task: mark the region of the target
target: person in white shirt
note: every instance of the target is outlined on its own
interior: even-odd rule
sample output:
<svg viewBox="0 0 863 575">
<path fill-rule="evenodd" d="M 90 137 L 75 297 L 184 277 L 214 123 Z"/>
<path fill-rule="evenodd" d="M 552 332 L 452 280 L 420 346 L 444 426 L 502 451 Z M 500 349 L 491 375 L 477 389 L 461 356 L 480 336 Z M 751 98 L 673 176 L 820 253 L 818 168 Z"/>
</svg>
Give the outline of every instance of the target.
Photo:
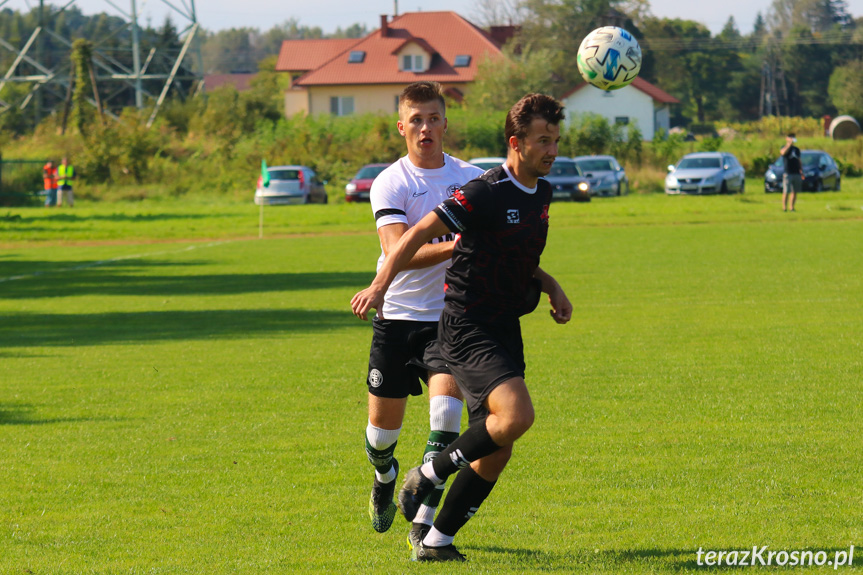
<svg viewBox="0 0 863 575">
<path fill-rule="evenodd" d="M 408 395 L 422 395 L 421 378 L 428 383 L 430 402 L 430 433 L 422 460 L 429 461 L 459 435 L 463 402 L 461 394 L 443 359 L 430 353 L 437 335 L 437 326 L 444 304 L 444 277 L 453 249 L 455 234 L 447 234 L 423 246 L 416 254 L 405 271 L 399 273 L 386 293 L 385 302 L 373 320 L 373 331 L 367 379 L 369 417 L 365 435 L 366 454 L 376 471 L 368 509 L 373 528 L 380 533 L 389 530 L 397 509 L 393 497 L 399 467 L 394 453 L 403 422 Z M 447 124 L 445 103 L 439 83 L 426 81 L 410 84 L 400 95 L 398 129 L 405 140 L 408 153 L 381 173 L 372 184 L 370 199 L 382 250 L 378 263 L 379 269 L 387 254 L 407 230 L 463 185 L 482 174 L 483 170 L 443 153 L 443 140 Z M 431 527 L 443 490 L 442 485 L 427 497 L 413 521 L 408 540 L 412 546 L 419 543 Z"/>
</svg>

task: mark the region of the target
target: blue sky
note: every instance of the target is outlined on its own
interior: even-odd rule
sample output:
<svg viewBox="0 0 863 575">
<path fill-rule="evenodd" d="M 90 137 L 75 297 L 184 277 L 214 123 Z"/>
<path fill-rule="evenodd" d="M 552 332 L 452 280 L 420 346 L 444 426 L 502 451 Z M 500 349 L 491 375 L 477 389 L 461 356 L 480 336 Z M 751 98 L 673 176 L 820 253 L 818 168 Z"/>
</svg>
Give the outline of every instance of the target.
<svg viewBox="0 0 863 575">
<path fill-rule="evenodd" d="M 394 0 L 319 0 L 313 1 L 243 0 L 195 0 L 198 21 L 210 31 L 234 27 L 253 27 L 264 31 L 291 18 L 297 18 L 302 25 L 321 27 L 325 32 L 332 32 L 338 27 L 345 28 L 355 23 L 363 23 L 371 30 L 378 28 L 380 14 L 393 12 Z M 750 32 L 757 12 L 767 13 L 772 0 L 724 0 L 720 2 L 684 0 L 650 0 L 652 12 L 658 17 L 677 17 L 701 22 L 716 34 L 721 30 L 729 16 L 733 15 L 741 32 Z M 399 13 L 421 10 L 453 10 L 470 20 L 476 11 L 474 0 L 398 0 Z M 145 24 L 148 16 L 153 25 L 159 26 L 169 12 L 173 14 L 174 22 L 178 24 L 187 22 L 170 9 L 164 0 L 136 0 L 140 23 Z M 115 6 L 129 12 L 132 0 L 77 0 L 76 4 L 84 13 L 91 14 L 99 12 L 117 13 Z M 0 0 L 2 7 L 24 10 L 35 5 L 35 0 Z M 863 16 L 863 0 L 849 0 L 849 12 L 856 17 Z M 184 0 L 167 0 L 178 8 L 184 5 Z"/>
</svg>

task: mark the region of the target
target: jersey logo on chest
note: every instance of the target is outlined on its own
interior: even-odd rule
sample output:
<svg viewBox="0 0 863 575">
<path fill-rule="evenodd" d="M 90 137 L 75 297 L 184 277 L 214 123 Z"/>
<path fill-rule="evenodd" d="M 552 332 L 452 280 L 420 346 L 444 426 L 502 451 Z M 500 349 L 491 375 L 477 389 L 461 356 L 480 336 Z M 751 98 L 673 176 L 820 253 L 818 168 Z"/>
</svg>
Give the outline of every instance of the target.
<svg viewBox="0 0 863 575">
<path fill-rule="evenodd" d="M 508 209 L 506 213 L 507 223 L 510 224 L 520 224 L 520 215 L 518 209 Z"/>
</svg>

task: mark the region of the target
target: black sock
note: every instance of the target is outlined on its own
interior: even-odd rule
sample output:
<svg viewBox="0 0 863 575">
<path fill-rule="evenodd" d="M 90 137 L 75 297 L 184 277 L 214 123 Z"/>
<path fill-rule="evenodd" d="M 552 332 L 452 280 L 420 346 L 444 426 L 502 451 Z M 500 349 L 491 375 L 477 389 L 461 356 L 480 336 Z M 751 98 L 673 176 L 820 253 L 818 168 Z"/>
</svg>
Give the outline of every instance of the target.
<svg viewBox="0 0 863 575">
<path fill-rule="evenodd" d="M 433 470 L 439 479 L 444 480 L 457 471 L 466 467 L 472 462 L 495 452 L 501 447 L 494 442 L 487 430 L 485 419 L 483 421 L 471 426 L 436 457 L 432 462 Z"/>
<path fill-rule="evenodd" d="M 482 503 L 491 492 L 496 482 L 487 481 L 477 474 L 469 465 L 459 472 L 453 482 L 447 494 L 443 504 L 434 523 L 434 527 L 445 535 L 454 536 L 476 512 Z"/>
</svg>

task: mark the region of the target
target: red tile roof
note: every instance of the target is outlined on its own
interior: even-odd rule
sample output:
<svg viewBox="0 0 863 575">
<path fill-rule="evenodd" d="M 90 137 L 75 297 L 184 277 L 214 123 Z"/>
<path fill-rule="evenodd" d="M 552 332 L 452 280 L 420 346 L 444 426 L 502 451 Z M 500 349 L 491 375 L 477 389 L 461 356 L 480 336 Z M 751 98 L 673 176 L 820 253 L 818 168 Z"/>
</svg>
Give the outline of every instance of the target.
<svg viewBox="0 0 863 575">
<path fill-rule="evenodd" d="M 348 63 L 347 49 L 321 66 L 310 71 L 295 82 L 299 86 L 361 84 L 406 84 L 419 80 L 432 80 L 447 84 L 472 82 L 476 75 L 479 63 L 487 57 L 496 58 L 501 57 L 500 45 L 485 32 L 454 12 L 410 12 L 396 17 L 386 25 L 387 34 L 383 37 L 380 29 L 373 32 L 348 49 L 352 51 L 365 51 L 365 57 L 362 63 Z M 399 50 L 411 41 L 432 53 L 431 65 L 426 72 L 399 71 Z M 457 55 L 471 55 L 469 66 L 454 68 L 454 61 Z"/>
<path fill-rule="evenodd" d="M 204 76 L 204 85 L 208 91 L 227 85 L 233 85 L 237 91 L 244 91 L 249 89 L 251 80 L 258 74 L 254 73 L 237 73 L 235 74 L 210 74 Z"/>
<path fill-rule="evenodd" d="M 318 39 L 296 40 L 284 40 L 281 46 L 275 70 L 280 71 L 305 71 L 314 70 L 336 56 L 348 50 L 362 40 L 354 38 L 352 39 Z"/>
<path fill-rule="evenodd" d="M 632 82 L 631 86 L 645 93 L 655 100 L 661 103 L 672 104 L 680 103 L 679 100 L 669 94 L 658 87 L 637 76 Z M 563 100 L 588 85 L 587 83 L 583 83 L 564 94 Z"/>
</svg>

